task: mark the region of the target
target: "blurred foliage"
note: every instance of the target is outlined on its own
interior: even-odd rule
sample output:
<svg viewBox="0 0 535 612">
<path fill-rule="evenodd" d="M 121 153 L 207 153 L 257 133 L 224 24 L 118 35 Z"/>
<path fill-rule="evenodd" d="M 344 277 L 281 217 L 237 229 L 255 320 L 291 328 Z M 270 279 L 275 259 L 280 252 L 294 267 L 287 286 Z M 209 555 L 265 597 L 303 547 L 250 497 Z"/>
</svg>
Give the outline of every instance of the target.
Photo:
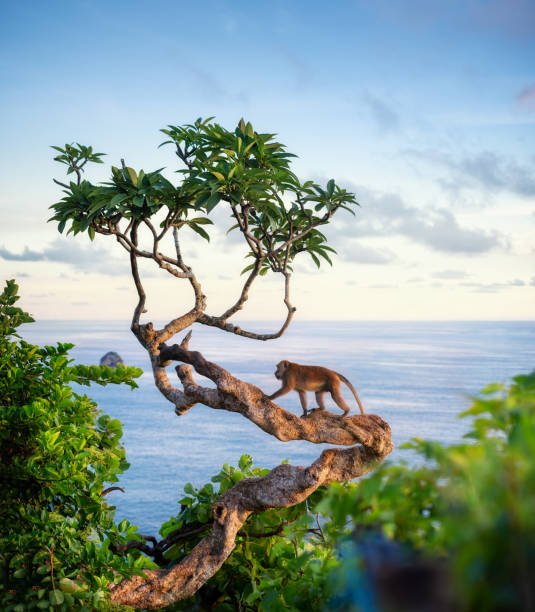
<svg viewBox="0 0 535 612">
<path fill-rule="evenodd" d="M 136 388 L 134 378 L 142 375 L 138 368 L 74 365 L 68 355 L 71 344 L 40 347 L 25 342 L 16 331 L 21 324 L 34 320 L 16 305 L 18 288 L 14 281 L 9 280 L 0 296 L 0 483 L 2 499 L 0 507 L 0 609 L 6 612 L 22 612 L 28 610 L 108 610 L 108 584 L 153 564 L 139 555 L 116 556 L 109 549 L 110 542 L 124 542 L 136 536 L 136 528 L 123 521 L 118 527 L 114 522 L 114 508 L 101 496 L 106 482 L 116 482 L 118 475 L 128 467 L 120 440 L 122 433 L 120 422 L 99 412 L 95 403 L 86 396 L 75 393 L 69 384 L 126 384 Z"/>
<path fill-rule="evenodd" d="M 65 196 L 51 207 L 60 232 L 66 228 L 73 233 L 87 232 L 92 239 L 96 233 L 111 234 L 122 220 L 142 222 L 154 218 L 162 229 L 188 227 L 204 239 L 209 240 L 209 227 L 213 222 L 207 217 L 217 206 L 226 205 L 231 221 L 228 231 L 238 230 L 250 236 L 245 240 L 250 249 L 247 256 L 257 258 L 259 253 L 254 241 L 258 242 L 269 255 L 261 260 L 260 273 L 290 269 L 292 261 L 298 253 L 307 253 L 319 268 L 321 260 L 331 263 L 330 254 L 335 251 L 327 243 L 327 238 L 316 226 L 325 224 L 339 208 L 353 213 L 353 207 L 357 205 L 354 194 L 340 187 L 331 179 L 323 187 L 312 181 L 301 182 L 290 168 L 290 160 L 294 155 L 286 151 L 285 146 L 275 140 L 275 134 L 257 132 L 242 119 L 232 132 L 212 121 L 213 117 L 180 126 L 169 126 L 161 131 L 169 138 L 162 145 L 174 144 L 181 166 L 177 171 L 182 181 L 176 186 L 162 175 L 162 168 L 149 172 L 134 169 L 124 164 L 120 167 L 112 166 L 110 180 L 98 186 L 81 177 L 88 162 L 102 163 L 102 153 L 94 153 L 92 148 L 78 144 L 52 147 L 60 153 L 54 158 L 67 166 L 67 173 L 76 173 L 77 180 L 63 185 Z M 255 267 L 253 262 L 243 272 Z"/>
<path fill-rule="evenodd" d="M 349 486 L 332 485 L 317 509 L 330 518 L 329 533 L 335 539 L 366 526 L 405 546 L 407 550 L 416 551 L 430 559 L 445 559 L 457 598 L 459 610 L 519 611 L 535 610 L 535 384 L 535 373 L 515 377 L 510 387 L 499 384 L 488 385 L 462 415 L 471 419 L 471 429 L 465 436 L 468 441 L 450 446 L 417 439 L 406 445 L 425 460 L 417 467 L 383 464 L 369 477 Z M 350 583 L 340 584 L 339 578 L 349 566 L 354 566 L 355 558 L 348 558 L 332 577 L 338 590 L 349 589 Z M 331 609 L 355 610 L 371 609 L 346 602 L 343 606 Z M 360 571 L 366 575 L 366 564 L 357 544 L 357 559 L 361 556 Z M 358 570 L 352 572 L 354 582 L 363 578 Z"/>
</svg>

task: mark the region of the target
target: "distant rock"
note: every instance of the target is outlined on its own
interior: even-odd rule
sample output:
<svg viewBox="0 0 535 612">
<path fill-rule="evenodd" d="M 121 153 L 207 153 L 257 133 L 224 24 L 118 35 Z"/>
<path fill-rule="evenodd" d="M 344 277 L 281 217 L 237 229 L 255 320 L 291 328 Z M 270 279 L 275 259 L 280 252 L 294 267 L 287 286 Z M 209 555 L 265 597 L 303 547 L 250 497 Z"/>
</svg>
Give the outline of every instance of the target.
<svg viewBox="0 0 535 612">
<path fill-rule="evenodd" d="M 124 362 L 117 352 L 109 351 L 100 359 L 100 365 L 104 365 L 108 366 L 112 368 L 117 368 L 118 364 L 125 365 Z"/>
</svg>

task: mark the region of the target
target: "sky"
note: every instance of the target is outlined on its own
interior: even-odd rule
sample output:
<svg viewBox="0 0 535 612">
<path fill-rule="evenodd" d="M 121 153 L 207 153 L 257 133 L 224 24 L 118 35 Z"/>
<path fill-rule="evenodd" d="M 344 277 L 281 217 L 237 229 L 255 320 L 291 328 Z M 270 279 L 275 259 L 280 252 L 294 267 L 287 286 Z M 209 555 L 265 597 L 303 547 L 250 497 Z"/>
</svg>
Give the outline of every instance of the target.
<svg viewBox="0 0 535 612">
<path fill-rule="evenodd" d="M 129 166 L 147 171 L 163 167 L 169 179 L 177 182 L 177 163 L 171 147 L 158 149 L 161 128 L 211 116 L 231 130 L 242 116 L 260 132 L 274 132 L 296 157 L 292 167 L 300 178 L 324 182 L 330 179 L 355 192 L 360 206 L 355 217 L 340 212 L 326 232 L 338 253 L 333 264 L 317 270 L 307 256 L 296 266 L 291 294 L 297 319 L 370 320 L 533 320 L 535 311 L 535 4 L 532 0 L 296 1 L 118 1 L 34 1 L 3 4 L 0 28 L 1 115 L 0 280 L 16 277 L 21 288 L 21 305 L 39 319 L 129 319 L 137 300 L 125 253 L 107 237 L 60 236 L 47 208 L 63 196 L 51 178 L 64 179 L 62 167 L 54 161 L 51 146 L 78 141 L 106 153 L 106 164 L 89 168 L 86 177 L 93 182 L 107 180 L 110 168 L 124 158 Z M 210 244 L 184 233 L 182 249 L 207 294 L 209 314 L 221 314 L 240 293 L 244 249 L 236 240 L 227 238 L 228 216 L 219 211 Z M 170 319 L 190 309 L 192 297 L 188 284 L 149 267 L 142 268 L 148 292 L 148 320 Z M 284 315 L 282 279 L 269 275 L 257 281 L 241 319 L 278 319 Z"/>
</svg>

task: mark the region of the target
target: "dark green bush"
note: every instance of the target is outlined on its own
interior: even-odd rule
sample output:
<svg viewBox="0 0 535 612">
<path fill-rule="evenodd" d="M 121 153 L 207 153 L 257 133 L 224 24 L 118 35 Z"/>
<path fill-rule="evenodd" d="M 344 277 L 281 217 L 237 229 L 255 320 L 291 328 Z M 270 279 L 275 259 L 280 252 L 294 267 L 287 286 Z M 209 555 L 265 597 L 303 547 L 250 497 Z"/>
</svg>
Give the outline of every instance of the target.
<svg viewBox="0 0 535 612">
<path fill-rule="evenodd" d="M 86 396 L 75 393 L 70 385 L 122 383 L 137 387 L 133 379 L 142 373 L 136 368 L 73 365 L 68 355 L 71 344 L 40 347 L 25 342 L 17 333 L 18 326 L 34 320 L 15 305 L 18 288 L 14 281 L 8 281 L 0 299 L 0 492 L 0 610 L 22 612 L 26 610 L 108 610 L 107 596 L 108 584 L 141 569 L 148 559 L 113 555 L 109 548 L 110 541 L 124 541 L 133 537 L 137 529 L 124 521 L 118 527 L 114 522 L 114 509 L 102 495 L 105 483 L 117 481 L 117 476 L 128 467 L 120 440 L 122 434 L 120 422 L 100 413 L 95 403 Z"/>
</svg>

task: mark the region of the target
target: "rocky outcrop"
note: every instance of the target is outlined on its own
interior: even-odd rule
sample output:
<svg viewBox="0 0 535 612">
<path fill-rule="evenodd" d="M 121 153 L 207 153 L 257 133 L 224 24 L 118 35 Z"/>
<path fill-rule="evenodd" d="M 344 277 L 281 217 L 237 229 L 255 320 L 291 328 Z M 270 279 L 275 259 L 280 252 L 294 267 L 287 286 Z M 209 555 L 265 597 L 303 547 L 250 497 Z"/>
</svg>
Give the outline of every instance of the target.
<svg viewBox="0 0 535 612">
<path fill-rule="evenodd" d="M 100 365 L 104 365 L 108 366 L 112 368 L 117 368 L 118 364 L 126 365 L 118 353 L 112 351 L 108 351 L 100 360 Z"/>
</svg>

